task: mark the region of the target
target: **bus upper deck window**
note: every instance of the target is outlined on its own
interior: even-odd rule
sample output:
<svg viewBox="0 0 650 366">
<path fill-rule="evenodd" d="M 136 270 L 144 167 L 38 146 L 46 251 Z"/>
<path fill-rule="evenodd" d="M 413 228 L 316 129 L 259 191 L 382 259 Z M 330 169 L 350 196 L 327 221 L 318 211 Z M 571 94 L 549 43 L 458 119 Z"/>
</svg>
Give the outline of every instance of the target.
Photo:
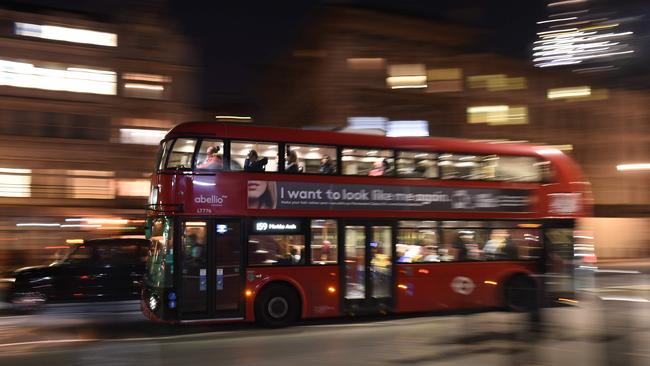
<svg viewBox="0 0 650 366">
<path fill-rule="evenodd" d="M 190 169 L 192 165 L 192 159 L 194 152 L 196 144 L 196 139 L 182 138 L 178 138 L 174 143 L 172 147 L 170 155 L 166 167 L 168 169 Z"/>
<path fill-rule="evenodd" d="M 382 176 L 394 176 L 395 171 L 394 166 L 394 156 L 392 150 L 364 149 L 348 148 L 344 148 L 342 152 L 342 161 L 343 173 L 347 175 Z"/>
<path fill-rule="evenodd" d="M 223 170 L 224 166 L 223 153 L 224 149 L 223 140 L 213 139 L 203 139 L 197 154 L 196 163 L 196 169 L 202 171 L 210 171 Z"/>
<path fill-rule="evenodd" d="M 287 154 L 285 172 L 317 174 L 336 174 L 336 148 L 327 146 L 291 144 L 287 146 Z"/>
<path fill-rule="evenodd" d="M 278 172 L 278 144 L 274 143 L 262 142 L 232 141 L 230 151 L 230 169 L 236 171 L 246 170 L 245 168 L 248 159 L 250 165 L 250 158 L 255 155 L 257 161 L 264 161 L 264 165 L 260 164 L 259 169 L 251 170 L 250 171 Z"/>
<path fill-rule="evenodd" d="M 169 153 L 169 151 L 174 140 L 167 140 L 162 142 L 159 154 L 158 155 L 159 159 L 157 163 L 157 167 L 158 171 L 163 169 Z"/>
</svg>

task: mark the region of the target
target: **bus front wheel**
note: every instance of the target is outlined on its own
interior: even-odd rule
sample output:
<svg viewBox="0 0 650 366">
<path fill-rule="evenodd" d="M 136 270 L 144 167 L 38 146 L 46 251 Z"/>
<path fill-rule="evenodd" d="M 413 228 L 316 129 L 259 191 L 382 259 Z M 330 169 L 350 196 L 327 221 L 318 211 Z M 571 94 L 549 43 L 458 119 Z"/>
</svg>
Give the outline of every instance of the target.
<svg viewBox="0 0 650 366">
<path fill-rule="evenodd" d="M 275 328 L 288 326 L 294 322 L 299 318 L 300 310 L 300 303 L 298 295 L 294 289 L 288 285 L 276 284 L 271 284 L 264 288 L 255 301 L 255 312 L 256 320 L 262 325 Z"/>
<path fill-rule="evenodd" d="M 517 312 L 530 311 L 535 307 L 537 300 L 537 289 L 533 279 L 525 275 L 515 275 L 507 281 L 504 287 L 504 298 L 505 306 L 508 310 Z"/>
</svg>

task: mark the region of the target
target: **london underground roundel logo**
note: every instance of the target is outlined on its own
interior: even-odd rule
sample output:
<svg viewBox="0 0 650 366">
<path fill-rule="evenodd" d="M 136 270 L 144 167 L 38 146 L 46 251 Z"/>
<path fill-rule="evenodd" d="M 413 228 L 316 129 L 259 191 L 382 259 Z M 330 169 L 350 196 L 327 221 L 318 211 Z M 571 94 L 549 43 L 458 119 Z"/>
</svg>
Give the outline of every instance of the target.
<svg viewBox="0 0 650 366">
<path fill-rule="evenodd" d="M 464 295 L 468 295 L 472 293 L 475 287 L 474 282 L 470 278 L 462 276 L 458 276 L 453 279 L 451 283 L 451 287 L 454 292 Z"/>
</svg>

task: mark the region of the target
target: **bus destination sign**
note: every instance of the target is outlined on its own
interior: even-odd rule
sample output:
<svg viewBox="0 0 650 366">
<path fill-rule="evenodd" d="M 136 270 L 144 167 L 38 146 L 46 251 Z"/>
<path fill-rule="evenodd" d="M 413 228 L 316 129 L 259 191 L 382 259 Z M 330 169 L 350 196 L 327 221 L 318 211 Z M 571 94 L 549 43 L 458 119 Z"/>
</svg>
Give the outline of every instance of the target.
<svg viewBox="0 0 650 366">
<path fill-rule="evenodd" d="M 494 212 L 531 212 L 530 190 L 522 189 L 443 187 L 396 185 L 338 184 L 268 181 L 248 181 L 266 186 L 264 208 L 277 209 L 344 209 L 373 210 L 405 210 L 467 212 L 471 211 Z M 255 201 L 257 194 L 253 196 L 249 190 L 249 208 L 257 208 L 261 205 Z"/>
</svg>

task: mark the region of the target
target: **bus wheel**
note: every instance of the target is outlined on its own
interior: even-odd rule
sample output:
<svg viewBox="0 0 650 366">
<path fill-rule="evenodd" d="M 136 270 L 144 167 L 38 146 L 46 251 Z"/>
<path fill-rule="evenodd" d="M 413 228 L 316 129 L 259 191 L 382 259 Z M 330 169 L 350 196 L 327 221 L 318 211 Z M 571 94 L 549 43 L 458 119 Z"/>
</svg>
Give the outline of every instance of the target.
<svg viewBox="0 0 650 366">
<path fill-rule="evenodd" d="M 270 285 L 263 289 L 255 301 L 255 312 L 256 320 L 262 325 L 275 328 L 288 326 L 298 319 L 300 312 L 300 303 L 298 295 L 294 289 L 287 285 Z"/>
<path fill-rule="evenodd" d="M 515 275 L 507 281 L 504 287 L 504 297 L 505 307 L 509 310 L 518 312 L 529 311 L 533 309 L 538 295 L 535 283 L 531 278 L 525 275 Z"/>
</svg>

